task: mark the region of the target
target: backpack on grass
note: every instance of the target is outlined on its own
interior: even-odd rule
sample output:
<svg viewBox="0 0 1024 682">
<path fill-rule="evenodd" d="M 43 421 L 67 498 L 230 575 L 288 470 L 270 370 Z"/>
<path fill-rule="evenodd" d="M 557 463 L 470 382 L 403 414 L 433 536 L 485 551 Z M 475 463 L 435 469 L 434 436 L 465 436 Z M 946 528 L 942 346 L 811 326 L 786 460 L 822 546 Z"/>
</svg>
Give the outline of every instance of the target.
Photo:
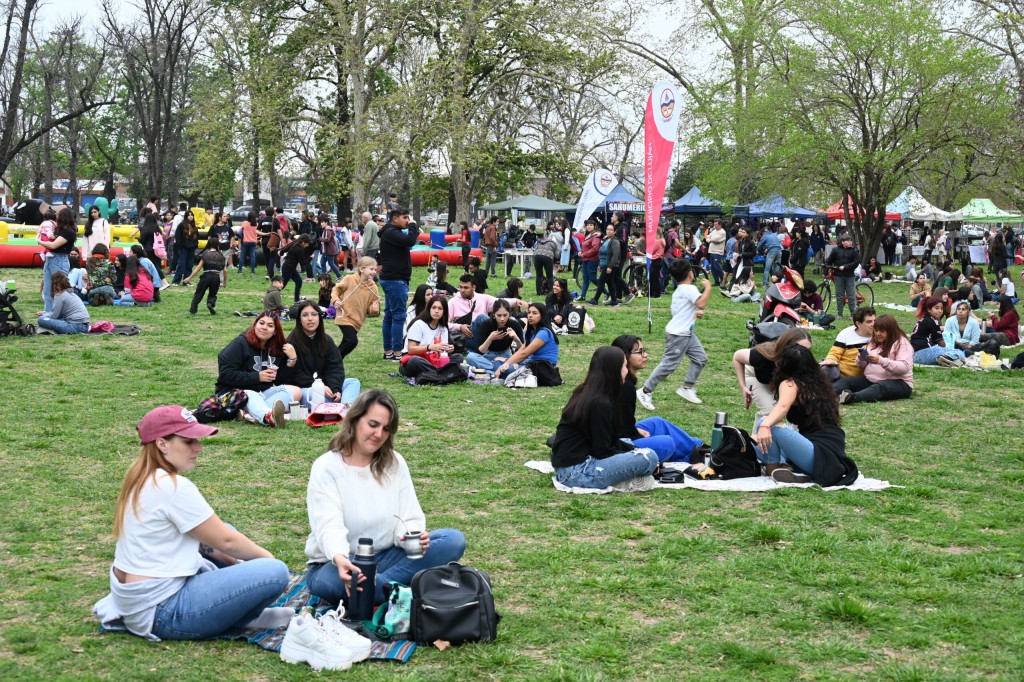
<svg viewBox="0 0 1024 682">
<path fill-rule="evenodd" d="M 761 465 L 756 456 L 754 448 L 755 444 L 749 433 L 740 428 L 726 425 L 722 427 L 723 433 L 722 444 L 710 454 L 710 466 L 715 472 L 715 479 L 726 480 L 750 477 L 756 477 L 761 475 Z"/>
<path fill-rule="evenodd" d="M 198 421 L 204 424 L 234 419 L 240 410 L 246 405 L 248 397 L 244 390 L 232 389 L 220 395 L 214 395 L 203 400 L 192 413 Z"/>
<path fill-rule="evenodd" d="M 421 570 L 411 580 L 412 598 L 411 635 L 415 641 L 428 644 L 438 640 L 444 640 L 454 645 L 469 642 L 487 642 L 496 639 L 500 615 L 495 610 L 489 577 L 485 572 L 452 561 L 448 565 Z"/>
</svg>

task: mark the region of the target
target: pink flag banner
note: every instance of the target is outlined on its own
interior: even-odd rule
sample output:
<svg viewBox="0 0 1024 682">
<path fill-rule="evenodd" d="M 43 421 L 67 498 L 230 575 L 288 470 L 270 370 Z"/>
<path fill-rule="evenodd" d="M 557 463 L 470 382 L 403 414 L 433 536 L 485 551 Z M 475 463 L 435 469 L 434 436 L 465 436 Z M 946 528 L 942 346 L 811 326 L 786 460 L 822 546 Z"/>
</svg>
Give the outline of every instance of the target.
<svg viewBox="0 0 1024 682">
<path fill-rule="evenodd" d="M 644 166 L 645 231 L 648 259 L 651 254 L 661 213 L 671 159 L 676 139 L 681 107 L 678 90 L 673 84 L 667 81 L 662 81 L 655 84 L 648 98 L 645 119 Z"/>
</svg>

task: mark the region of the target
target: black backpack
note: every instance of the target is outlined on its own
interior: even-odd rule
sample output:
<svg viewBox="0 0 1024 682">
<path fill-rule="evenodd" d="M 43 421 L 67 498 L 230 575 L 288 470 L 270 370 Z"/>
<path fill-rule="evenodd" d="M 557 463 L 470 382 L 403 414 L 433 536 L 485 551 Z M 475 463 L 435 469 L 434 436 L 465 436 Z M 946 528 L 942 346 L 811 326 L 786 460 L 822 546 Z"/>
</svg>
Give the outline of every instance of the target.
<svg viewBox="0 0 1024 682">
<path fill-rule="evenodd" d="M 421 372 L 415 378 L 415 385 L 445 385 L 465 381 L 467 380 L 467 374 L 459 364 L 450 362 L 439 369 L 435 368 L 426 369 Z"/>
<path fill-rule="evenodd" d="M 497 636 L 497 626 L 501 616 L 495 610 L 489 577 L 485 572 L 452 561 L 447 565 L 422 570 L 415 574 L 411 582 L 412 595 L 411 638 L 418 642 L 429 644 L 437 640 L 445 640 L 452 644 L 468 642 L 493 641 Z"/>
<path fill-rule="evenodd" d="M 755 444 L 749 433 L 740 428 L 726 425 L 722 427 L 723 433 L 723 441 L 719 447 L 711 452 L 710 459 L 710 467 L 714 470 L 716 479 L 727 480 L 741 478 L 761 476 L 761 465 L 756 456 L 754 448 Z"/>
</svg>

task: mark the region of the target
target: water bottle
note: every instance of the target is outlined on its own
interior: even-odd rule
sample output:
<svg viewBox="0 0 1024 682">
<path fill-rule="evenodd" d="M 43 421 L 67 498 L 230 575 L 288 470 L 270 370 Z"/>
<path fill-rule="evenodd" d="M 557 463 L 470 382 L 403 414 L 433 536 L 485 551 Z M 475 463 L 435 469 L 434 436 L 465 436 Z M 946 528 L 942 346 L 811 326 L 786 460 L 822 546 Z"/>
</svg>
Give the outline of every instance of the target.
<svg viewBox="0 0 1024 682">
<path fill-rule="evenodd" d="M 324 384 L 320 378 L 316 375 L 313 375 L 316 377 L 311 387 L 310 408 L 311 411 L 315 410 L 319 405 L 325 402 L 325 389 Z"/>
<path fill-rule="evenodd" d="M 712 451 L 717 450 L 722 444 L 724 436 L 723 431 L 723 427 L 727 425 L 727 412 L 716 412 L 714 426 L 712 431 L 711 446 Z"/>
<path fill-rule="evenodd" d="M 356 567 L 366 578 L 362 583 L 362 590 L 354 591 L 350 588 L 347 616 L 348 620 L 370 620 L 373 616 L 373 612 L 375 589 L 375 582 L 377 566 L 372 538 L 360 538 L 352 562 Z M 358 578 L 357 574 L 353 571 L 353 586 Z"/>
</svg>

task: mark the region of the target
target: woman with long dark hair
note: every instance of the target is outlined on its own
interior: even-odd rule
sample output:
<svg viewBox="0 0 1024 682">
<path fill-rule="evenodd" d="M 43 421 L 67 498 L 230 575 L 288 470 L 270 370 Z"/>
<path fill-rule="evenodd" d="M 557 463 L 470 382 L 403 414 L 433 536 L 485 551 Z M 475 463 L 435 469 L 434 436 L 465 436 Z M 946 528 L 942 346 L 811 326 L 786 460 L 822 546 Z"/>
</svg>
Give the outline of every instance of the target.
<svg viewBox="0 0 1024 682">
<path fill-rule="evenodd" d="M 754 422 L 766 416 L 776 404 L 775 394 L 772 386 L 776 364 L 784 349 L 794 343 L 810 348 L 812 344 L 810 334 L 804 329 L 793 327 L 782 333 L 777 339 L 758 344 L 751 348 L 738 350 L 734 353 L 732 364 L 744 401 L 744 408 L 748 410 L 752 402 L 757 406 Z"/>
<path fill-rule="evenodd" d="M 50 312 L 42 314 L 36 321 L 39 328 L 47 330 L 55 334 L 80 334 L 88 332 L 90 323 L 89 314 L 80 297 L 76 295 L 67 277 L 63 272 L 57 271 L 51 275 L 52 308 Z"/>
<path fill-rule="evenodd" d="M 565 325 L 568 318 L 569 310 L 573 302 L 572 296 L 570 295 L 567 280 L 561 277 L 555 279 L 553 285 L 552 292 L 548 294 L 545 301 L 552 324 L 560 327 Z"/>
<path fill-rule="evenodd" d="M 287 425 L 284 419 L 285 408 L 291 400 L 299 400 L 302 396 L 301 391 L 293 385 L 277 385 L 279 369 L 294 368 L 298 362 L 297 352 L 292 344 L 286 342 L 279 318 L 262 313 L 256 318 L 250 328 L 230 342 L 218 355 L 218 374 L 215 391 L 218 396 L 231 390 L 244 390 L 248 399 L 243 409 L 255 422 L 269 426 L 282 428 Z"/>
<path fill-rule="evenodd" d="M 979 338 L 983 342 L 995 341 L 1000 346 L 1009 346 L 1019 344 L 1019 317 L 1012 300 L 1009 296 L 1003 295 L 998 300 L 999 305 L 998 314 L 990 313 L 989 323 L 984 333 Z"/>
<path fill-rule="evenodd" d="M 629 373 L 626 357 L 621 349 L 613 346 L 604 346 L 597 349 L 592 356 L 586 378 L 573 392 L 562 413 L 551 443 L 551 459 L 557 481 L 566 486 L 600 489 L 653 473 L 659 464 L 658 454 L 648 448 L 639 448 L 620 439 L 623 421 L 619 404 L 624 382 Z"/>
<path fill-rule="evenodd" d="M 100 209 L 93 204 L 88 210 L 87 218 L 85 223 L 82 253 L 88 255 L 92 254 L 96 245 L 101 244 L 109 248 L 111 238 L 111 231 L 109 222 L 105 219 L 101 217 Z"/>
<path fill-rule="evenodd" d="M 511 368 L 516 368 L 521 364 L 529 364 L 534 361 L 543 360 L 557 366 L 559 351 L 559 342 L 551 327 L 550 318 L 546 306 L 538 303 L 530 303 L 527 312 L 524 342 L 515 353 L 496 368 L 495 372 L 498 376 L 502 376 Z"/>
<path fill-rule="evenodd" d="M 620 436 L 631 440 L 634 446 L 653 449 L 661 461 L 703 462 L 703 455 L 706 449 L 701 440 L 693 437 L 680 427 L 660 417 L 649 417 L 636 421 L 635 414 L 637 398 L 638 372 L 647 366 L 648 354 L 640 337 L 629 334 L 619 336 L 611 344 L 625 353 L 627 364 L 627 375 L 624 380 L 618 404 L 620 421 Z"/>
<path fill-rule="evenodd" d="M 933 296 L 924 298 L 919 305 L 917 313 L 918 321 L 915 326 L 910 337 L 910 341 L 914 349 L 913 361 L 918 364 L 929 365 L 939 365 L 949 367 L 956 367 L 963 366 L 965 357 L 964 351 L 954 348 L 947 347 L 942 334 L 944 327 L 941 321 L 945 313 L 945 306 L 942 300 Z"/>
<path fill-rule="evenodd" d="M 122 282 L 123 292 L 120 298 L 114 302 L 116 306 L 150 306 L 155 299 L 156 291 L 155 285 L 148 272 L 141 264 L 139 258 L 134 254 L 127 257 L 125 264 L 125 275 Z"/>
<path fill-rule="evenodd" d="M 362 393 L 351 406 L 337 434 L 330 440 L 329 449 L 312 464 L 306 500 L 311 530 L 304 549 L 309 559 L 307 581 L 311 593 L 333 603 L 347 603 L 351 596 L 347 590 L 355 566 L 352 561 L 359 538 L 372 538 L 377 568 L 375 584 L 361 587 L 374 590 L 374 603 L 384 602 L 383 588 L 393 581 L 409 585 L 414 574 L 423 569 L 458 561 L 465 551 L 466 539 L 460 531 L 449 528 L 427 531 L 427 521 L 419 502 L 407 463 L 393 447 L 400 422 L 398 408 L 392 396 L 383 390 L 371 389 Z M 410 559 L 396 541 L 409 531 L 419 531 L 423 558 Z"/>
<path fill-rule="evenodd" d="M 893 316 L 886 314 L 876 318 L 871 342 L 859 354 L 855 363 L 864 370 L 864 376 L 845 376 L 833 384 L 834 392 L 839 395 L 839 403 L 872 402 L 910 398 L 913 391 L 913 373 L 914 351 L 910 341 Z"/>
<path fill-rule="evenodd" d="M 759 447 L 758 458 L 765 464 L 770 476 L 777 482 L 814 482 L 822 486 L 850 485 L 858 479 L 858 467 L 845 453 L 845 433 L 842 428 L 835 392 L 810 351 L 799 344 L 792 344 L 783 351 L 777 363 L 774 382 L 777 398 L 776 406 L 757 426 L 754 439 Z M 797 429 L 782 427 L 782 421 L 787 421 Z"/>
<path fill-rule="evenodd" d="M 164 279 L 164 274 L 161 268 L 162 258 L 158 256 L 154 250 L 154 243 L 156 235 L 159 233 L 162 239 L 162 230 L 156 214 L 151 212 L 145 215 L 142 223 L 137 232 L 139 236 L 139 243 L 143 248 L 145 257 L 149 259 L 154 267 L 157 274 L 154 279 L 154 283 L 160 282 L 161 284 Z"/>
<path fill-rule="evenodd" d="M 249 626 L 258 629 L 283 627 L 295 613 L 292 609 L 267 608 L 281 595 L 290 580 L 287 566 L 262 547 L 222 521 L 196 487 L 184 474 L 193 469 L 203 448 L 199 439 L 218 433 L 217 428 L 200 424 L 189 410 L 175 404 L 155 408 L 144 417 L 137 428 L 142 451 L 126 472 L 114 515 L 115 556 L 109 572 L 110 594 L 96 603 L 92 610 L 102 624 L 121 627 L 148 640 L 201 640 L 236 633 Z"/>
<path fill-rule="evenodd" d="M 175 259 L 176 267 L 172 285 L 180 285 L 183 279 L 187 277 L 194 264 L 195 252 L 198 247 L 199 239 L 198 228 L 194 213 L 190 210 L 186 210 L 182 220 L 175 230 Z"/>
<path fill-rule="evenodd" d="M 37 243 L 46 249 L 46 257 L 43 261 L 43 294 L 44 308 L 43 313 L 51 312 L 53 305 L 51 290 L 52 275 L 57 272 L 61 272 L 68 276 L 71 267 L 69 256 L 74 247 L 77 236 L 77 226 L 74 215 L 70 209 L 64 207 L 56 216 L 56 228 L 52 239 L 48 240 L 44 237 L 37 237 Z"/>
<path fill-rule="evenodd" d="M 472 367 L 486 370 L 493 373 L 508 358 L 512 344 L 523 345 L 524 330 L 519 321 L 512 316 L 512 308 L 507 300 L 499 298 L 495 300 L 487 319 L 479 325 L 474 325 L 474 340 L 478 351 L 467 353 L 466 362 Z"/>
<path fill-rule="evenodd" d="M 323 381 L 325 398 L 330 402 L 352 403 L 360 393 L 360 382 L 356 379 L 346 378 L 343 362 L 338 348 L 327 333 L 318 305 L 312 301 L 304 300 L 298 304 L 296 314 L 296 325 L 287 340 L 295 349 L 298 358 L 296 364 L 283 368 L 280 378 L 281 383 L 299 387 L 302 392 L 301 402 L 306 405 L 311 404 L 312 388 L 316 376 Z"/>
<path fill-rule="evenodd" d="M 456 348 L 449 342 L 448 329 L 448 309 L 447 298 L 443 296 L 433 296 L 421 314 L 414 320 L 407 333 L 407 354 L 401 359 L 401 372 L 403 376 L 414 378 L 427 369 L 438 368 L 450 362 L 462 363 L 462 355 L 452 353 Z"/>
<path fill-rule="evenodd" d="M 294 302 L 299 302 L 303 279 L 302 274 L 312 258 L 313 249 L 312 238 L 307 234 L 301 234 L 280 252 L 282 260 L 281 273 L 286 285 L 290 282 L 294 282 Z"/>
</svg>

